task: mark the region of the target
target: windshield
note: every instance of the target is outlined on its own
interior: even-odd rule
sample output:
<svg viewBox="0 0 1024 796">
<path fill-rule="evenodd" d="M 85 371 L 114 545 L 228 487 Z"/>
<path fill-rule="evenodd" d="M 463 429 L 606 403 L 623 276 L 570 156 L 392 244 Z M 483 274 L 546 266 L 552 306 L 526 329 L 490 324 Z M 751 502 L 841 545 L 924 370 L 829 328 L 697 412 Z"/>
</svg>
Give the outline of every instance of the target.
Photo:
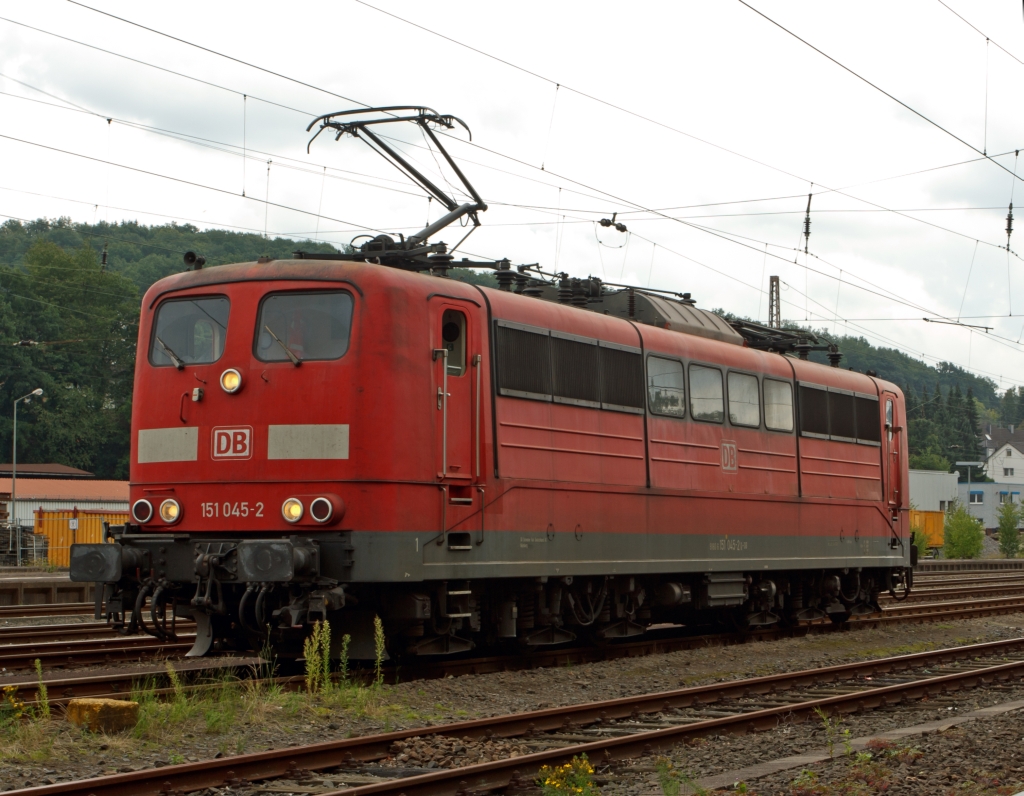
<svg viewBox="0 0 1024 796">
<path fill-rule="evenodd" d="M 256 356 L 263 361 L 289 361 L 289 352 L 299 360 L 327 360 L 341 358 L 347 351 L 352 318 L 353 302 L 351 294 L 343 291 L 273 294 L 264 299 L 260 311 L 256 340 Z"/>
<path fill-rule="evenodd" d="M 149 357 L 151 364 L 158 367 L 210 363 L 215 362 L 223 355 L 230 305 L 227 297 L 205 297 L 193 299 L 172 299 L 164 302 L 158 307 Z"/>
</svg>

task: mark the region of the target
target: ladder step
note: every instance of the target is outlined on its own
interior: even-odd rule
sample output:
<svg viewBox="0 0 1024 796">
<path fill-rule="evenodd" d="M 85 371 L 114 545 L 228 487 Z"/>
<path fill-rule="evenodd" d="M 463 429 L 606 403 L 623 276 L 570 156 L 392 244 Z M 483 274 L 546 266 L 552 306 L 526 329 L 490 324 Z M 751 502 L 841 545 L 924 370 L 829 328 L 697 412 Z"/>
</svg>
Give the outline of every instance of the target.
<svg viewBox="0 0 1024 796">
<path fill-rule="evenodd" d="M 448 596 L 471 595 L 473 591 L 469 590 L 450 590 L 447 592 Z"/>
</svg>

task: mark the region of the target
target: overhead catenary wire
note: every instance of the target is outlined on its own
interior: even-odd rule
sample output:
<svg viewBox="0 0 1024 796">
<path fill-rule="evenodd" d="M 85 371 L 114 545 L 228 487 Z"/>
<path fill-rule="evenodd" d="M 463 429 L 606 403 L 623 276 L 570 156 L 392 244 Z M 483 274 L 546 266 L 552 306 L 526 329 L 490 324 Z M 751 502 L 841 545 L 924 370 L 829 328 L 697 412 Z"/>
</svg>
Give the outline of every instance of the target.
<svg viewBox="0 0 1024 796">
<path fill-rule="evenodd" d="M 744 0 L 736 0 L 741 4 L 770 23 L 805 45 L 853 76 L 900 105 L 913 114 L 960 143 L 981 155 L 1005 171 L 1010 172 L 1008 168 L 987 155 L 983 149 L 979 149 L 929 117 L 887 91 L 825 52 Z"/>
<path fill-rule="evenodd" d="M 203 48 L 203 49 L 207 49 L 207 51 L 212 51 L 207 48 Z M 273 74 L 280 74 L 278 73 L 270 73 Z M 190 44 L 192 44 L 189 42 L 184 42 Z M 169 37 L 172 38 L 177 38 L 175 37 Z M 221 53 L 215 53 L 218 54 L 223 54 Z M 916 220 L 921 220 L 919 219 L 913 219 Z M 244 61 L 239 61 L 242 62 L 246 62 Z M 320 90 L 324 90 L 322 89 L 317 89 Z M 857 199 L 855 196 L 854 199 Z M 152 29 L 148 29 L 146 30 L 150 30 Z M 178 41 L 182 41 L 184 40 L 180 40 Z M 193 46 L 197 46 L 199 45 L 195 45 Z M 230 56 L 226 56 L 224 57 L 228 57 Z M 319 87 L 315 87 L 313 88 L 317 88 Z M 721 148 L 719 149 L 723 149 L 725 148 Z M 860 200 L 858 199 L 858 201 L 862 201 Z M 305 84 L 308 85 L 310 84 Z M 119 16 L 118 18 L 120 18 Z M 163 35 L 162 33 L 161 35 Z M 236 60 L 238 60 L 237 58 Z M 266 71 L 265 69 L 264 71 Z M 290 79 L 289 77 L 288 79 Z M 299 82 L 301 82 L 300 80 Z M 329 93 L 331 93 L 330 91 Z"/>
</svg>

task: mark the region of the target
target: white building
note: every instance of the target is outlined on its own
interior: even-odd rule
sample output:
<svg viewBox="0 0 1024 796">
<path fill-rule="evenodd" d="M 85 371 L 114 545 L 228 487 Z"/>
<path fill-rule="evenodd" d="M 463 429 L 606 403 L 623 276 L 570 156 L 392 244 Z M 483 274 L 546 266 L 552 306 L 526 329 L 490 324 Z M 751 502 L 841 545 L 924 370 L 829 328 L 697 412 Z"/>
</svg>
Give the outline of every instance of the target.
<svg viewBox="0 0 1024 796">
<path fill-rule="evenodd" d="M 999 484 L 1024 485 L 1024 432 L 1015 429 L 1012 425 L 1007 428 L 995 427 L 988 425 L 983 436 L 984 454 L 984 470 L 987 477 Z"/>
<path fill-rule="evenodd" d="M 921 511 L 946 511 L 950 502 L 958 497 L 958 478 L 956 474 L 940 471 L 911 469 L 909 473 L 909 497 L 914 507 Z"/>
<path fill-rule="evenodd" d="M 12 522 L 24 528 L 33 528 L 36 509 L 53 510 L 89 509 L 127 512 L 129 500 L 129 482 L 86 479 L 66 480 L 31 478 L 17 478 L 16 505 L 13 512 L 8 511 Z M 0 478 L 0 493 L 11 494 L 11 478 Z M 9 504 L 9 498 L 4 499 Z"/>
</svg>

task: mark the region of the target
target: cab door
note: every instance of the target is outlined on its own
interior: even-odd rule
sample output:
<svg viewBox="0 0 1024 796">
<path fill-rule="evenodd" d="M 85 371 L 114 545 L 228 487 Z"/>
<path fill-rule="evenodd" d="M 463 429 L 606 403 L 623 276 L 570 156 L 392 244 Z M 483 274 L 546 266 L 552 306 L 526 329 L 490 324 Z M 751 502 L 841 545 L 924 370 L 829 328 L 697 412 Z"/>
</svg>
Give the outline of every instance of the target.
<svg viewBox="0 0 1024 796">
<path fill-rule="evenodd" d="M 455 486 L 468 486 L 476 480 L 478 467 L 479 423 L 479 331 L 476 327 L 476 308 L 472 303 L 444 297 L 432 297 L 430 301 L 431 345 L 430 354 L 433 360 L 433 392 L 431 398 L 434 406 L 436 447 L 435 456 L 437 480 Z"/>
<path fill-rule="evenodd" d="M 882 392 L 882 407 L 884 414 L 884 431 L 883 448 L 885 457 L 886 479 L 885 497 L 890 513 L 894 520 L 898 518 L 902 497 L 903 486 L 902 482 L 901 449 L 903 442 L 903 428 L 902 419 L 899 415 L 899 404 L 894 393 Z"/>
</svg>

